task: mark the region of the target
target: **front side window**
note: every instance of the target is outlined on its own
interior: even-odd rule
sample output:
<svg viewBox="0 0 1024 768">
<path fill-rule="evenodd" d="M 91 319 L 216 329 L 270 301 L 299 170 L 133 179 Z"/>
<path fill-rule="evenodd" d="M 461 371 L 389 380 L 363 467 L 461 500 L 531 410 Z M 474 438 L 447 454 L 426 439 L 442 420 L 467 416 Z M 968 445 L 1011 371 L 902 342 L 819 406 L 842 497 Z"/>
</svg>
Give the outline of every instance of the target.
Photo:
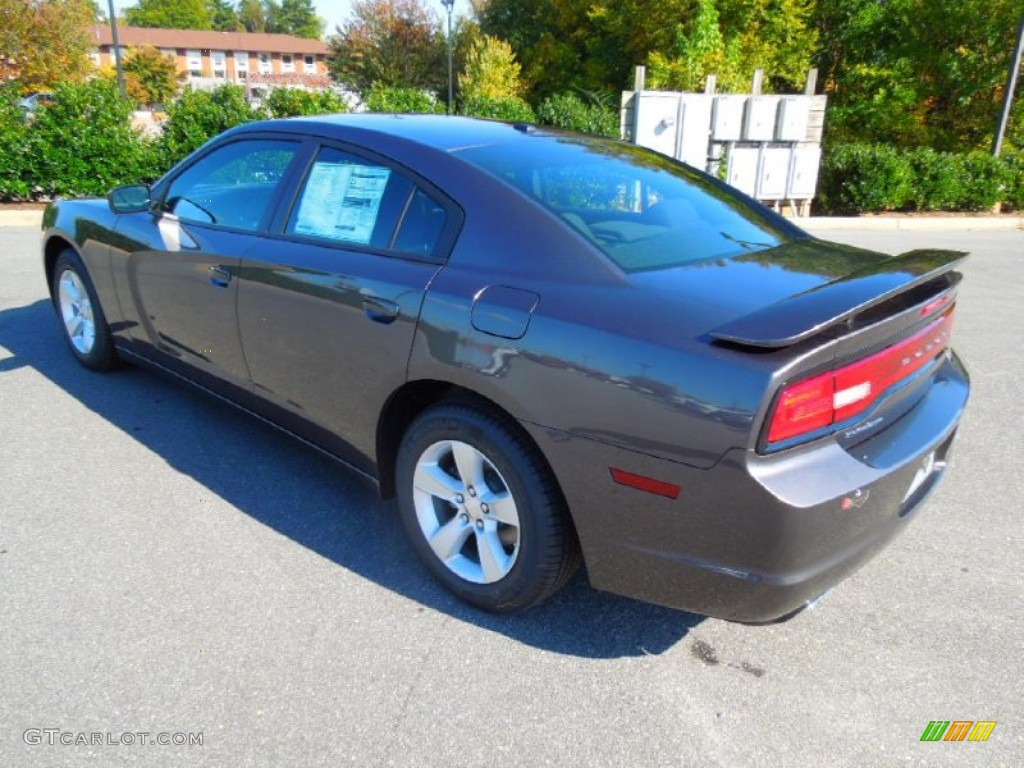
<svg viewBox="0 0 1024 768">
<path fill-rule="evenodd" d="M 258 53 L 259 63 L 259 72 L 262 74 L 270 74 L 272 71 L 272 61 L 271 54 L 267 53 Z"/>
<path fill-rule="evenodd" d="M 311 55 L 305 55 L 304 58 L 304 70 L 306 74 L 316 74 L 317 72 L 315 57 Z"/>
<path fill-rule="evenodd" d="M 405 175 L 390 168 L 333 148 L 326 148 L 321 151 L 308 174 L 287 230 L 293 234 L 382 250 L 429 256 L 434 254 L 447 221 L 447 213 L 442 207 Z"/>
<path fill-rule="evenodd" d="M 299 147 L 296 142 L 265 140 L 242 140 L 225 145 L 204 156 L 172 181 L 161 205 L 161 210 L 175 215 L 184 221 L 221 226 L 257 232 L 269 210 L 278 188 Z"/>
<path fill-rule="evenodd" d="M 290 54 L 282 54 L 281 61 L 282 72 L 287 73 L 291 73 L 295 71 L 294 60 L 293 56 Z"/>
</svg>

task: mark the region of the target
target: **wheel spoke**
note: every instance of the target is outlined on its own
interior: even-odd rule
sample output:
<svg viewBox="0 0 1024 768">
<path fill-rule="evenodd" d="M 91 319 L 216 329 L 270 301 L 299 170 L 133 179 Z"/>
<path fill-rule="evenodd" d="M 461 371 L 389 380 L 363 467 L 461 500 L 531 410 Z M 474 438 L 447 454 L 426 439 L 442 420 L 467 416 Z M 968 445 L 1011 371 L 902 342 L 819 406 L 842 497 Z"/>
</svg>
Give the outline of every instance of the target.
<svg viewBox="0 0 1024 768">
<path fill-rule="evenodd" d="M 519 528 L 519 519 L 515 502 L 511 494 L 507 491 L 499 493 L 488 492 L 481 497 L 481 501 L 486 503 L 489 507 L 488 518 L 515 527 Z"/>
<path fill-rule="evenodd" d="M 413 481 L 415 489 L 446 501 L 454 503 L 455 496 L 464 490 L 463 484 L 457 479 L 452 477 L 446 473 L 435 463 L 420 463 L 416 468 Z"/>
<path fill-rule="evenodd" d="M 460 442 L 452 442 L 452 451 L 456 466 L 463 483 L 467 486 L 483 486 L 483 466 L 484 458 L 482 454 L 470 445 Z"/>
<path fill-rule="evenodd" d="M 505 576 L 509 569 L 509 557 L 505 552 L 502 546 L 496 530 L 488 526 L 483 531 L 476 531 L 476 537 L 481 569 L 486 583 L 492 583 L 499 580 Z"/>
<path fill-rule="evenodd" d="M 81 335 L 84 324 L 84 321 L 81 315 L 75 315 L 66 320 L 66 326 L 68 334 L 71 338 L 76 338 Z"/>
<path fill-rule="evenodd" d="M 455 516 L 448 522 L 438 527 L 434 533 L 428 537 L 428 542 L 435 553 L 442 561 L 446 562 L 460 553 L 469 535 L 474 529 L 459 516 Z"/>
</svg>

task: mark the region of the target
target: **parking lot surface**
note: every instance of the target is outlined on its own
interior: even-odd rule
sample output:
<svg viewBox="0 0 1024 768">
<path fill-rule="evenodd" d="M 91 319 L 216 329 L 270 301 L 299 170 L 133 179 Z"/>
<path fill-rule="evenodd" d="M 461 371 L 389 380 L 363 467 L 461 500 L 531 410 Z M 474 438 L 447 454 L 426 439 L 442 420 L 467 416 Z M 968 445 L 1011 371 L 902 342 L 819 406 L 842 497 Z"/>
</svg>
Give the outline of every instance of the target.
<svg viewBox="0 0 1024 768">
<path fill-rule="evenodd" d="M 214 400 L 137 368 L 99 375 L 78 367 L 64 346 L 41 279 L 37 229 L 9 226 L 0 236 L 0 766 L 887 766 L 1019 766 L 1024 764 L 1024 591 L 1022 584 L 1024 481 L 1021 430 L 1024 423 L 1024 232 L 826 232 L 824 237 L 892 252 L 935 246 L 971 250 L 953 338 L 973 377 L 974 391 L 946 481 L 901 538 L 815 609 L 779 626 L 743 626 L 655 607 L 593 591 L 581 577 L 547 605 L 521 616 L 489 616 L 462 605 L 430 581 L 403 538 L 398 518 L 365 482 L 309 449 Z M 933 720 L 998 722 L 987 742 L 921 742 Z"/>
</svg>

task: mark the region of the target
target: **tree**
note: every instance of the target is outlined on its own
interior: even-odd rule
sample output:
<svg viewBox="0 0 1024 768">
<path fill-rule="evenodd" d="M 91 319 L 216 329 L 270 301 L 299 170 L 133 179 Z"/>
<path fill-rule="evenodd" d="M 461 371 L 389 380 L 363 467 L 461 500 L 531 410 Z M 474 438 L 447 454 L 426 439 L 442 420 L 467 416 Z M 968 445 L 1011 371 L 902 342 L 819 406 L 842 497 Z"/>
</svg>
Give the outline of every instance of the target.
<svg viewBox="0 0 1024 768">
<path fill-rule="evenodd" d="M 219 31 L 240 31 L 242 27 L 238 14 L 234 5 L 228 0 L 206 0 L 207 9 L 210 17 L 212 28 Z"/>
<path fill-rule="evenodd" d="M 329 41 L 332 51 L 331 70 L 336 79 L 364 95 L 375 85 L 387 88 L 411 88 L 439 92 L 446 82 L 445 43 L 435 15 L 428 11 L 419 0 L 360 0 L 353 5 L 353 15 Z"/>
<path fill-rule="evenodd" d="M 478 99 L 497 99 L 516 98 L 521 95 L 523 88 L 520 76 L 521 69 L 509 44 L 490 36 L 484 36 L 468 53 L 464 71 L 459 75 L 458 82 L 461 96 L 463 100 Z"/>
<path fill-rule="evenodd" d="M 890 0 L 884 4 L 871 0 L 818 0 L 815 22 L 822 42 L 817 59 L 830 100 L 827 129 L 832 141 L 890 142 L 910 146 L 928 146 L 942 150 L 965 150 L 990 147 L 1021 6 L 1018 0 Z"/>
<path fill-rule="evenodd" d="M 130 48 L 124 58 L 123 65 L 128 95 L 139 103 L 149 105 L 165 103 L 177 94 L 180 84 L 186 77 L 185 73 L 178 71 L 174 58 L 160 53 L 156 48 L 148 46 Z"/>
<path fill-rule="evenodd" d="M 261 0 L 242 0 L 239 4 L 237 12 L 240 24 L 245 31 L 250 32 L 266 32 L 267 21 L 263 3 Z"/>
<path fill-rule="evenodd" d="M 75 81 L 84 78 L 92 68 L 87 55 L 93 45 L 88 36 L 88 27 L 95 19 L 95 6 L 88 0 L 0 0 L 0 75 L 5 79 L 18 79 L 22 91 L 49 90 L 60 81 Z"/>
<path fill-rule="evenodd" d="M 719 91 L 741 91 L 747 88 L 754 70 L 765 69 L 767 90 L 792 91 L 801 88 L 817 42 L 817 31 L 811 20 L 812 0 L 697 0 L 696 12 L 685 23 L 676 24 L 676 43 L 668 49 L 652 51 L 649 60 L 651 86 L 695 91 L 701 89 L 709 75 L 716 74 Z"/>
<path fill-rule="evenodd" d="M 138 0 L 138 4 L 124 10 L 125 19 L 130 26 L 198 30 L 208 30 L 213 28 L 211 13 L 206 0 Z"/>
<path fill-rule="evenodd" d="M 279 5 L 272 0 L 268 0 L 263 9 L 267 18 L 267 31 L 293 35 L 313 39 L 320 39 L 323 33 L 324 23 L 316 14 L 312 0 L 281 0 Z"/>
</svg>

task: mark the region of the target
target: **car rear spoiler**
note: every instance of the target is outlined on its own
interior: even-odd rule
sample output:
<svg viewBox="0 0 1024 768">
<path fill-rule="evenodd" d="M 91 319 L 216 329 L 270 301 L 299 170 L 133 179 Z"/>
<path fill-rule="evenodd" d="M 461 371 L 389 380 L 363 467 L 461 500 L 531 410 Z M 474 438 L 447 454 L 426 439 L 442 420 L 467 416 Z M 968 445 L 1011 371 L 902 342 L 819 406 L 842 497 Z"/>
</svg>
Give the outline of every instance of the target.
<svg viewBox="0 0 1024 768">
<path fill-rule="evenodd" d="M 925 249 L 910 251 L 840 279 L 788 298 L 736 319 L 711 331 L 710 336 L 722 341 L 763 348 L 779 348 L 791 345 L 818 334 L 830 327 L 844 322 L 874 307 L 916 287 L 945 276 L 943 290 L 948 290 L 960 282 L 961 274 L 953 270 L 969 254 L 961 251 Z"/>
</svg>

